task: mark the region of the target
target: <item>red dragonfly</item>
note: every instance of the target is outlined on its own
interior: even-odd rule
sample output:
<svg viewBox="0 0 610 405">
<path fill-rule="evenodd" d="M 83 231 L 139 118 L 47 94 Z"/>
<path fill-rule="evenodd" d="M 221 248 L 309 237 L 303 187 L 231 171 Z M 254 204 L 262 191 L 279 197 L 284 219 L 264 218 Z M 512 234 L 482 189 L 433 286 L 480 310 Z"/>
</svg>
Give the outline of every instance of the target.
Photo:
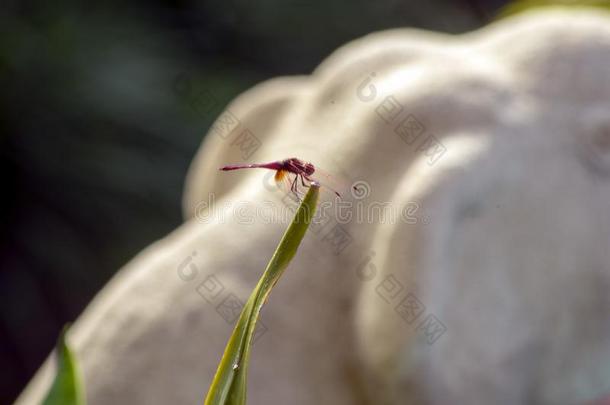
<svg viewBox="0 0 610 405">
<path fill-rule="evenodd" d="M 293 157 L 287 159 L 265 163 L 227 165 L 220 168 L 220 170 L 225 171 L 254 168 L 261 168 L 275 170 L 275 181 L 279 183 L 284 181 L 288 184 L 291 191 L 300 199 L 302 194 L 299 189 L 299 186 L 308 187 L 313 183 L 319 184 L 333 191 L 337 196 L 341 197 L 341 194 L 334 188 L 328 185 L 331 179 L 331 177 L 315 167 L 312 163 Z M 324 177 L 329 181 L 320 181 L 318 174 Z M 290 174 L 294 175 L 294 179 L 290 180 Z M 315 174 L 316 178 L 313 177 Z"/>
</svg>

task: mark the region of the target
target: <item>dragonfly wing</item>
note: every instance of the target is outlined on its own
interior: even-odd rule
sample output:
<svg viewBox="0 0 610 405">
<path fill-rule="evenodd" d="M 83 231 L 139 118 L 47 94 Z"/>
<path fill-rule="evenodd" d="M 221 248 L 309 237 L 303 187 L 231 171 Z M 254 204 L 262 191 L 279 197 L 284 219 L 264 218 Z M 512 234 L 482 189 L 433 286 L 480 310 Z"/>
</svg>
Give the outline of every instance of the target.
<svg viewBox="0 0 610 405">
<path fill-rule="evenodd" d="M 297 178 L 296 174 L 294 174 L 284 170 L 276 171 L 275 179 L 279 189 L 285 193 L 297 198 L 300 202 L 303 199 L 306 193 L 306 189 L 302 184 L 300 178 Z"/>
<path fill-rule="evenodd" d="M 347 180 L 334 175 L 332 175 L 325 171 L 316 167 L 315 173 L 311 176 L 313 180 L 320 184 L 324 190 L 324 188 L 342 197 L 349 195 L 351 188 L 351 183 Z"/>
</svg>

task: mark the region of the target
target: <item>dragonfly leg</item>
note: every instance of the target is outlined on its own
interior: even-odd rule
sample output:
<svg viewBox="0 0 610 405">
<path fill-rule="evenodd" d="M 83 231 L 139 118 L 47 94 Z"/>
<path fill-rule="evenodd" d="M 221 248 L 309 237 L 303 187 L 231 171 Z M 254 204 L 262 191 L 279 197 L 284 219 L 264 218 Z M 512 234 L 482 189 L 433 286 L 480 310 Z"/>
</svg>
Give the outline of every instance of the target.
<svg viewBox="0 0 610 405">
<path fill-rule="evenodd" d="M 291 186 L 291 190 L 295 197 L 297 201 L 301 201 L 301 196 L 299 195 L 298 188 L 298 181 L 299 175 L 297 174 L 292 182 Z"/>
<path fill-rule="evenodd" d="M 291 185 L 291 191 L 295 192 L 296 194 L 297 190 L 297 186 L 298 174 L 294 179 Z"/>
</svg>

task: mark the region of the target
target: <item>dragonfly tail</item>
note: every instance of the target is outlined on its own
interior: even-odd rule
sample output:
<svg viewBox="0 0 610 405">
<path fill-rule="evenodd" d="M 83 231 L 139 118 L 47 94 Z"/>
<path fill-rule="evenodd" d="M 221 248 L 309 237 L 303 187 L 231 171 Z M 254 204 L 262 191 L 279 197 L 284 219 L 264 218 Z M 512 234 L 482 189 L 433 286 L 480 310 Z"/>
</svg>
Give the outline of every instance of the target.
<svg viewBox="0 0 610 405">
<path fill-rule="evenodd" d="M 281 165 L 277 162 L 269 162 L 271 163 L 249 164 L 240 164 L 230 165 L 224 166 L 219 168 L 219 170 L 224 171 L 229 171 L 241 169 L 254 168 L 264 168 L 274 170 L 281 170 Z"/>
</svg>

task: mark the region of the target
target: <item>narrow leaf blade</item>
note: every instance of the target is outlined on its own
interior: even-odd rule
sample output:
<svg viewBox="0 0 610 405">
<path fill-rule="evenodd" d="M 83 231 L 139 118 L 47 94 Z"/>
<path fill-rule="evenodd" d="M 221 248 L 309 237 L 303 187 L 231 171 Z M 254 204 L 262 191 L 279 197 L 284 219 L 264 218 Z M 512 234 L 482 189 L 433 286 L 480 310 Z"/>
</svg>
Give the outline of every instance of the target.
<svg viewBox="0 0 610 405">
<path fill-rule="evenodd" d="M 293 219 L 283 236 L 265 271 L 244 307 L 227 345 L 203 405 L 245 405 L 247 389 L 247 374 L 249 363 L 251 345 L 260 311 L 271 291 L 296 253 L 299 246 L 310 224 L 315 213 L 319 194 L 319 185 L 312 184 L 302 202 L 297 210 Z"/>
<path fill-rule="evenodd" d="M 71 349 L 66 339 L 67 326 L 61 333 L 56 350 L 58 364 L 56 376 L 49 392 L 42 405 L 86 405 L 81 375 L 76 358 Z"/>
</svg>

